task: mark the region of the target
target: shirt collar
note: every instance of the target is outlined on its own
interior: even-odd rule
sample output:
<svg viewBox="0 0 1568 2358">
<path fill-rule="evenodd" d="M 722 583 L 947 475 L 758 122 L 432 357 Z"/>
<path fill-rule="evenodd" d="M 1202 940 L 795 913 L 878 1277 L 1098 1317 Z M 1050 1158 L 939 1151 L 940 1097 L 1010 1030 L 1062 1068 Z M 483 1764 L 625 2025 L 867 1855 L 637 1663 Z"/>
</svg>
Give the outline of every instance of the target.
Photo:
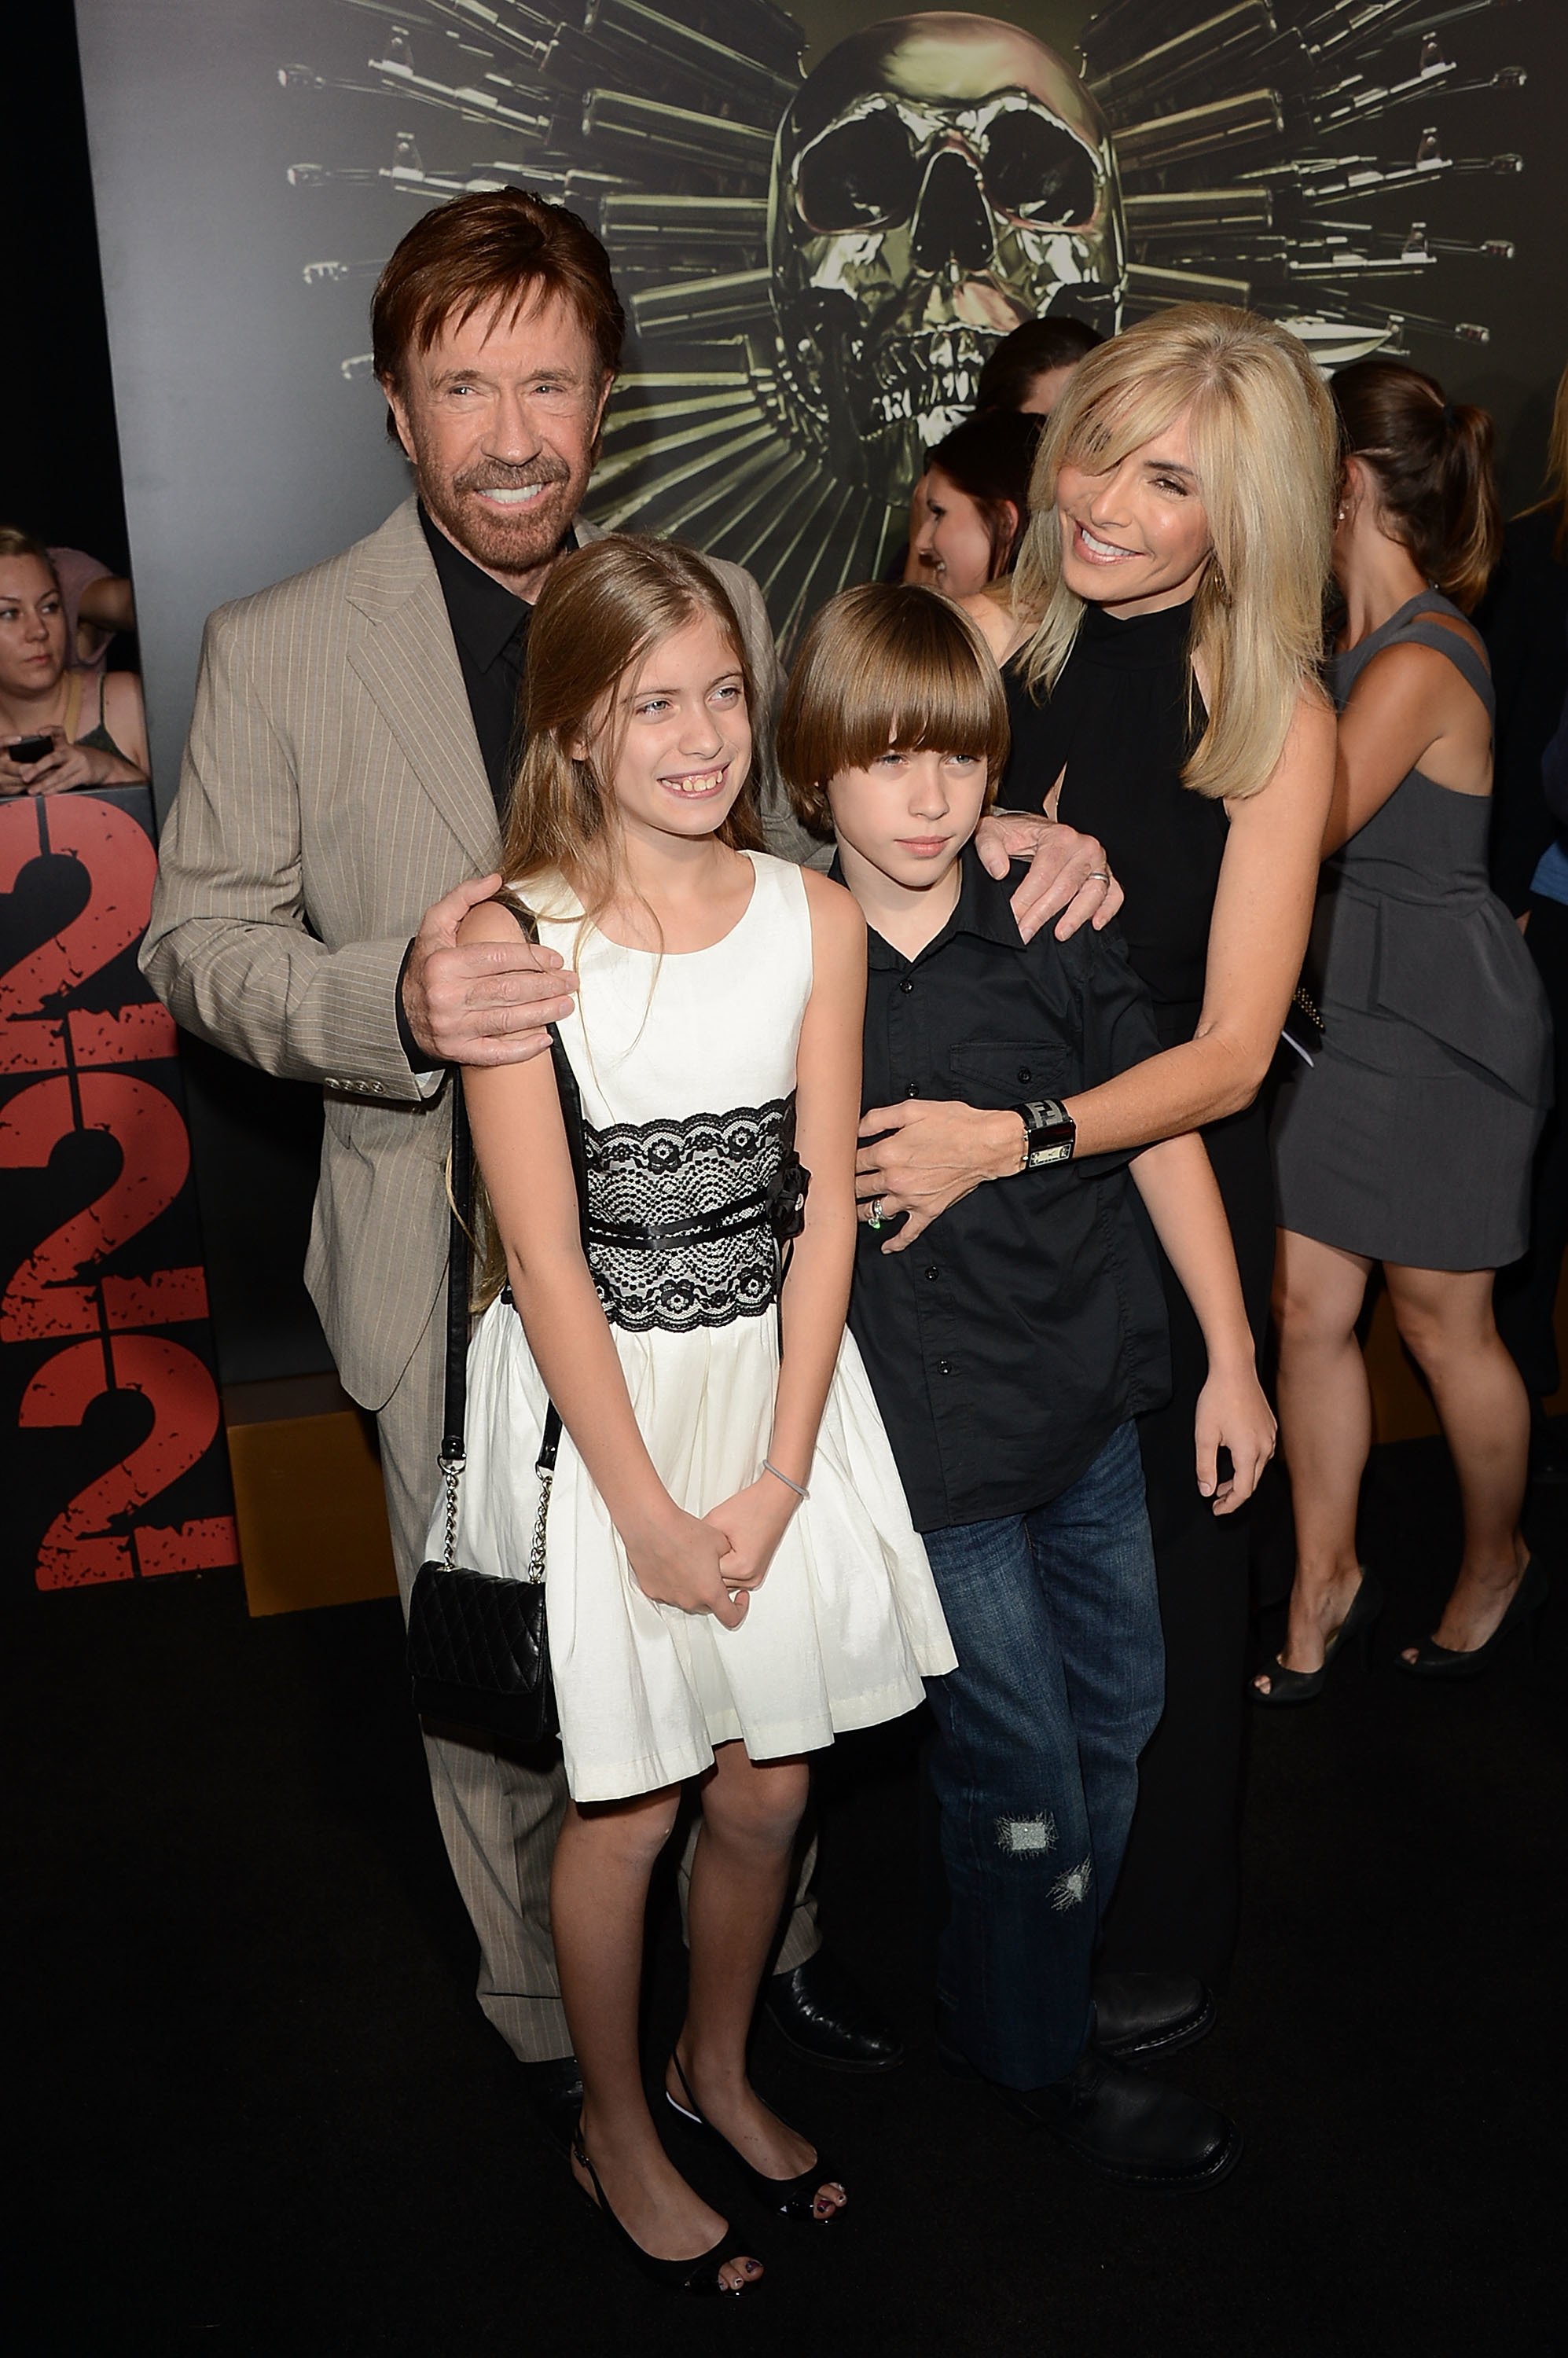
<svg viewBox="0 0 1568 2358">
<path fill-rule="evenodd" d="M 965 934 L 1017 951 L 1025 946 L 1011 911 L 1011 901 L 1017 881 L 1013 873 L 1001 880 L 992 878 L 970 842 L 960 852 L 959 898 L 946 924 L 912 961 L 868 926 L 868 964 L 873 970 L 917 965 L 933 957 L 957 935 Z M 830 873 L 839 882 L 844 882 L 841 862 L 836 855 Z"/>
<path fill-rule="evenodd" d="M 509 590 L 478 566 L 437 526 L 421 502 L 418 508 L 420 525 L 432 557 L 455 637 L 480 667 L 488 670 L 513 642 L 517 633 L 531 620 L 533 606 Z M 576 546 L 575 533 L 568 531 L 565 546 Z"/>
</svg>

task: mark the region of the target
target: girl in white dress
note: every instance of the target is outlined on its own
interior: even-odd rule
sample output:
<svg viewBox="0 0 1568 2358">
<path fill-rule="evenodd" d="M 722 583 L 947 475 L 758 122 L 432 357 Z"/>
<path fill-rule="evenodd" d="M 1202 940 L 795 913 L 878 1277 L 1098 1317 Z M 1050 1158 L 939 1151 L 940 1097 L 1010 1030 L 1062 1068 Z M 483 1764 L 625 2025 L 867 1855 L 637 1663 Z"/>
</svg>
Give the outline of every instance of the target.
<svg viewBox="0 0 1568 2358">
<path fill-rule="evenodd" d="M 675 1824 L 683 1779 L 699 1779 L 703 1819 L 689 1884 L 689 2006 L 665 2082 L 671 2104 L 728 2141 L 769 2208 L 824 2223 L 838 2214 L 845 2191 L 808 2142 L 767 2110 L 747 2080 L 746 2035 L 785 1889 L 812 1748 L 911 1709 L 955 1656 L 857 1349 L 844 1330 L 853 1252 L 865 927 L 848 892 L 764 853 L 745 785 L 752 755 L 750 694 L 739 627 L 722 588 L 698 557 L 669 544 L 612 536 L 568 556 L 554 571 L 531 622 L 525 695 L 526 747 L 509 820 L 504 874 L 581 981 L 577 1011 L 558 1027 L 580 1092 L 588 1177 L 587 1249 L 551 1059 L 464 1072 L 465 1098 L 507 1282 L 482 1314 L 470 1348 L 461 1560 L 500 1574 L 525 1568 L 540 1501 L 535 1462 L 549 1401 L 565 1426 L 546 1520 L 546 1615 L 570 1801 L 554 1863 L 550 1910 L 564 1999 L 586 2092 L 573 2171 L 650 2274 L 692 2291 L 741 2290 L 762 2273 L 665 2154 L 644 2097 L 636 2036 L 648 1876 Z M 463 941 L 515 938 L 517 916 L 492 902 L 464 921 Z M 780 1241 L 800 1192 L 794 1155 L 810 1179 L 784 1276 Z"/>
</svg>

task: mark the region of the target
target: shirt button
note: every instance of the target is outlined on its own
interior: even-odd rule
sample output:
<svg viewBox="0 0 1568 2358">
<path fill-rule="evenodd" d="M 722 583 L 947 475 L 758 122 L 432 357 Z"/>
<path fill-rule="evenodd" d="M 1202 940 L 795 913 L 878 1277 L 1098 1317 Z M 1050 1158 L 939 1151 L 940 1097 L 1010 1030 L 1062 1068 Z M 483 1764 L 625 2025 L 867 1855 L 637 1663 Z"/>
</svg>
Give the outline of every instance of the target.
<svg viewBox="0 0 1568 2358">
<path fill-rule="evenodd" d="M 942 1359 L 937 1362 L 937 1372 L 945 1377 L 951 1377 L 955 1371 L 949 1360 Z"/>
<path fill-rule="evenodd" d="M 915 987 L 914 978 L 906 977 L 901 980 L 900 988 L 903 992 L 906 994 L 912 993 Z"/>
<path fill-rule="evenodd" d="M 1028 1084 L 1033 1078 L 1033 1069 L 1025 1065 L 1017 1069 L 1016 1078 L 1020 1083 Z"/>
<path fill-rule="evenodd" d="M 920 1093 L 919 1085 L 916 1081 L 911 1080 L 905 1085 L 904 1095 L 908 1098 L 913 1098 L 918 1097 Z"/>
<path fill-rule="evenodd" d="M 925 1279 L 930 1282 L 936 1282 L 940 1275 L 940 1271 L 937 1265 L 933 1264 L 926 1267 L 924 1272 Z"/>
</svg>

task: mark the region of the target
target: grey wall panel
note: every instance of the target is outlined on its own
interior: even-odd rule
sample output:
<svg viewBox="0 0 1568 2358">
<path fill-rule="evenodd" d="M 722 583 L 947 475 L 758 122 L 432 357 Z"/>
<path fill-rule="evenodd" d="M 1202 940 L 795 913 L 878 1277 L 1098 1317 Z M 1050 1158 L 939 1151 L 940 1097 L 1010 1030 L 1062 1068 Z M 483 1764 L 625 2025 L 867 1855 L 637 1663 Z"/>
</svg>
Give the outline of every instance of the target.
<svg viewBox="0 0 1568 2358">
<path fill-rule="evenodd" d="M 307 124 L 276 78 L 279 64 L 299 49 L 320 49 L 323 26 L 339 35 L 343 12 L 309 1 L 79 0 L 78 21 L 158 806 L 165 809 L 174 791 L 204 617 L 218 603 L 302 568 L 372 528 L 406 491 L 406 471 L 382 435 L 383 405 L 373 381 L 344 381 L 340 321 L 331 309 L 299 300 L 311 227 L 307 205 L 291 205 L 287 173 Z"/>
</svg>

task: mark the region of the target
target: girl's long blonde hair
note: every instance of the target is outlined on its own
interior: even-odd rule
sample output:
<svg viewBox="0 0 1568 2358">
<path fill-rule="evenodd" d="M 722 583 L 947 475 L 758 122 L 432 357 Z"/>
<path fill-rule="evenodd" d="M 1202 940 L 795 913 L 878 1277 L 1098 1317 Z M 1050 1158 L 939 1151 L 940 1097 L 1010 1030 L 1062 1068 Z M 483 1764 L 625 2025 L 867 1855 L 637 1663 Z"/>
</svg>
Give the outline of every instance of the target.
<svg viewBox="0 0 1568 2358">
<path fill-rule="evenodd" d="M 1211 798 L 1239 798 L 1259 791 L 1273 773 L 1303 693 L 1322 697 L 1318 677 L 1338 468 L 1338 431 L 1332 402 L 1303 344 L 1281 327 L 1240 308 L 1197 303 L 1177 306 L 1138 324 L 1089 354 L 1075 371 L 1054 414 L 1031 480 L 1030 519 L 1011 586 L 1012 612 L 1033 627 L 1024 653 L 1024 679 L 1034 695 L 1048 695 L 1062 674 L 1079 628 L 1084 604 L 1065 584 L 1055 486 L 1063 464 L 1107 472 L 1188 412 L 1194 460 L 1213 545 L 1196 595 L 1191 645 L 1208 679 L 1207 724 L 1183 773 L 1184 784 Z"/>
</svg>

